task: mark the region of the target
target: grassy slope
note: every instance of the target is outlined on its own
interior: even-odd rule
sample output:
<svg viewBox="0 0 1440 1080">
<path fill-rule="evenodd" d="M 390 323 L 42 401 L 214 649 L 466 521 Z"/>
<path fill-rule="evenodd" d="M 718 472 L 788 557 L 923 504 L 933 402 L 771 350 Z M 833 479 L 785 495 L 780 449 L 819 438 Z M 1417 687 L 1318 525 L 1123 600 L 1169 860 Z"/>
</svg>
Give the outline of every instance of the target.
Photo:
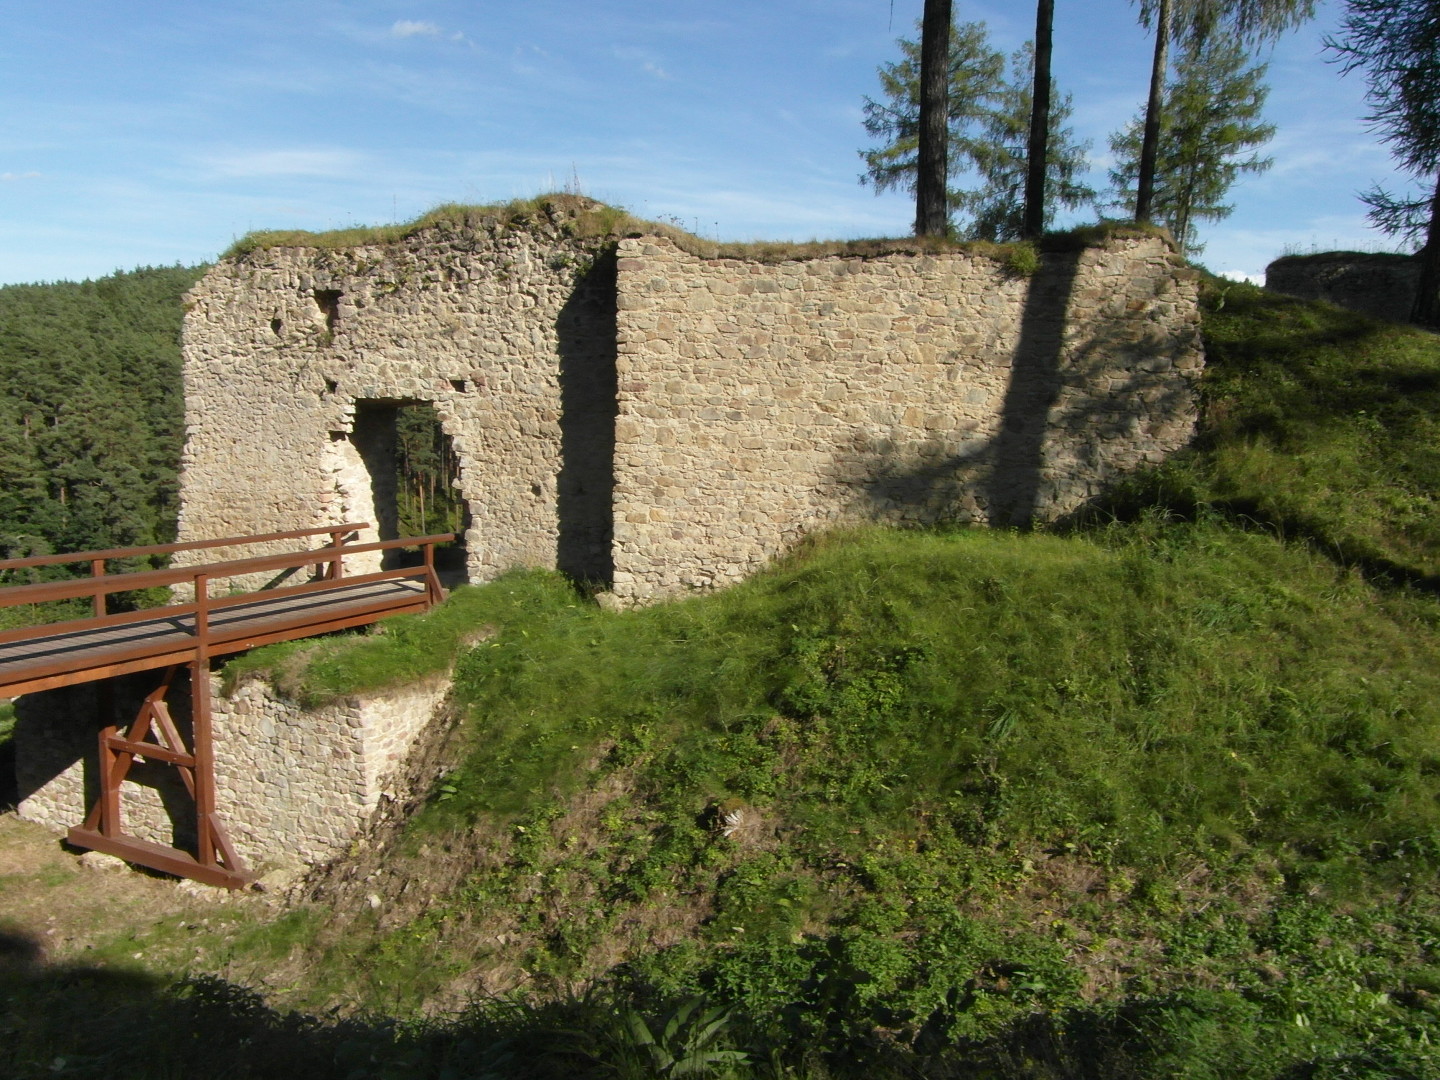
<svg viewBox="0 0 1440 1080">
<path fill-rule="evenodd" d="M 680 1075 L 616 1007 L 633 1007 L 665 1050 L 744 1048 L 743 1075 L 1379 1077 L 1439 1075 L 1440 869 L 1440 611 L 1427 584 L 1440 556 L 1434 505 L 1437 338 L 1236 287 L 1210 295 L 1206 433 L 1195 450 L 1115 496 L 1106 524 L 1080 523 L 1064 535 L 868 531 L 822 539 L 756 580 L 722 594 L 625 614 L 602 613 L 548 574 L 519 574 L 455 595 L 445 609 L 353 644 L 255 654 L 251 666 L 277 665 L 296 694 L 317 698 L 416 677 L 462 652 L 456 673 L 465 751 L 370 879 L 332 884 L 336 915 L 285 920 L 276 939 L 306 938 L 307 973 L 283 999 L 316 1007 L 339 1001 L 396 1015 L 501 990 L 457 1019 L 331 1027 L 247 1005 L 248 1025 L 220 1029 L 240 1063 L 284 1051 L 317 1075 Z M 233 1010 L 236 989 L 202 983 L 159 999 L 179 1011 Z M 737 1010 L 713 1030 L 671 1009 L 696 994 Z"/>
<path fill-rule="evenodd" d="M 1239 287 L 1217 286 L 1208 297 L 1207 428 L 1196 449 L 1116 496 L 1109 525 L 1077 524 L 1066 536 L 863 532 L 818 542 L 774 571 L 725 594 L 618 616 L 593 609 L 548 575 L 519 575 L 455 596 L 452 612 L 402 632 L 443 636 L 483 622 L 498 632 L 462 660 L 457 676 L 475 746 L 412 827 L 410 845 L 450 845 L 481 868 L 409 915 L 401 911 L 333 951 L 387 987 L 370 1001 L 402 1009 L 451 984 L 502 986 L 526 973 L 531 987 L 597 980 L 650 1003 L 699 991 L 743 1008 L 748 1037 L 794 1062 L 875 1057 L 1006 1060 L 1002 1072 L 1061 1070 L 1087 1044 L 1115 1075 L 1184 1073 L 1269 1076 L 1348 1060 L 1337 1076 L 1427 1069 L 1437 983 L 1435 873 L 1440 847 L 1437 609 L 1432 594 L 1393 586 L 1432 578 L 1440 558 L 1435 417 L 1440 356 L 1435 337 Z M 300 677 L 312 696 L 384 682 L 383 662 L 415 670 L 437 640 L 337 647 Z M 397 876 L 424 872 L 395 854 Z"/>
</svg>

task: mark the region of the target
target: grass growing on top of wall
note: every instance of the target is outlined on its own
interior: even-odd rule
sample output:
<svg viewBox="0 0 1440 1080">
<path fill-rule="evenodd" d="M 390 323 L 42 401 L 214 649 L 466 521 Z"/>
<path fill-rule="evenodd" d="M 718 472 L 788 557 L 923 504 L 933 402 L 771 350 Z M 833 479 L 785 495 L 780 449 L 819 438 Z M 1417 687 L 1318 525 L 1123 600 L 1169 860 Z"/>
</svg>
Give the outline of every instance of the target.
<svg viewBox="0 0 1440 1080">
<path fill-rule="evenodd" d="M 644 235 L 665 236 L 687 253 L 706 259 L 736 259 L 769 263 L 840 255 L 864 257 L 963 251 L 991 258 L 1007 266 L 1031 266 L 1036 252 L 1030 243 L 997 244 L 984 241 L 961 241 L 943 237 L 912 237 L 839 241 L 722 243 L 705 239 L 672 224 L 637 218 L 623 209 L 569 193 L 554 193 L 489 205 L 444 204 L 407 223 L 373 227 L 356 227 L 317 233 L 299 230 L 253 232 L 239 239 L 221 258 L 242 258 L 251 253 L 277 247 L 300 247 L 334 250 L 396 243 L 423 233 L 461 229 L 553 229 L 570 238 L 601 241 Z M 1046 236 L 1041 245 L 1045 250 L 1067 250 L 1103 244 L 1114 238 L 1170 235 L 1165 230 L 1131 223 L 1107 222 Z"/>
</svg>

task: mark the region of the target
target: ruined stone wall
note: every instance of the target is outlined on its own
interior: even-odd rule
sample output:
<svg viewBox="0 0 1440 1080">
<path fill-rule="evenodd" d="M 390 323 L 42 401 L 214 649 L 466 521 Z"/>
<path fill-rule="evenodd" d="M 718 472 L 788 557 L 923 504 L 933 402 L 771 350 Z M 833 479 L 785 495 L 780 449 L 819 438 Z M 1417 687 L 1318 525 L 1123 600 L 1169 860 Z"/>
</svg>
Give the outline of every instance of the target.
<svg viewBox="0 0 1440 1080">
<path fill-rule="evenodd" d="M 215 675 L 212 698 L 217 804 L 239 855 L 252 870 L 320 862 L 339 854 L 366 824 L 398 774 L 407 751 L 440 708 L 449 683 L 442 679 L 307 710 L 283 698 L 262 680 L 248 681 L 225 698 Z M 102 724 L 95 683 L 21 696 L 17 701 L 16 764 L 20 816 L 62 831 L 83 821 L 99 790 L 95 779 L 97 734 Z M 137 762 L 121 790 L 126 831 L 138 838 L 194 850 L 193 806 L 174 767 Z M 158 684 L 158 671 L 116 680 L 113 717 L 127 727 L 143 697 Z M 187 681 L 182 677 L 167 698 L 186 743 L 190 738 Z"/>
<path fill-rule="evenodd" d="M 619 251 L 614 591 L 630 601 L 735 581 L 757 569 L 807 530 L 843 520 L 962 521 L 1020 524 L 1069 512 L 1118 473 L 1161 459 L 1190 440 L 1196 416 L 1192 383 L 1202 367 L 1196 280 L 1158 239 L 1117 240 L 1104 247 L 1047 255 L 1034 277 L 1018 277 L 992 258 L 964 253 L 819 258 L 768 264 L 732 259 L 702 260 L 654 237 L 622 240 Z"/>
<path fill-rule="evenodd" d="M 1112 239 L 1103 246 L 1046 254 L 1034 275 L 1019 276 L 988 255 L 960 252 L 756 260 L 694 257 L 654 234 L 609 242 L 577 240 L 555 219 L 537 224 L 438 224 L 403 241 L 344 249 L 276 248 L 222 261 L 192 289 L 185 329 L 186 447 L 181 480 L 183 540 L 381 520 L 394 405 L 432 402 L 460 460 L 460 485 L 472 518 L 466 539 L 469 579 L 482 581 L 513 565 L 547 566 L 612 585 L 621 604 L 726 584 L 755 571 L 807 531 L 842 521 L 1031 523 L 1071 511 L 1118 474 L 1159 460 L 1188 441 L 1196 419 L 1193 383 L 1202 366 L 1196 280 L 1160 239 Z M 441 690 L 431 686 L 306 712 L 253 683 L 214 703 L 218 798 L 240 853 L 252 862 L 321 859 L 340 851 L 373 811 L 405 748 L 429 717 Z M 98 722 L 92 686 L 22 697 L 16 736 L 23 814 L 61 829 L 84 818 Z M 146 767 L 129 792 L 134 833 L 166 844 L 188 842 L 173 770 Z M 116 697 L 124 723 L 155 680 L 142 678 Z M 260 551 L 191 553 L 191 563 Z"/>
<path fill-rule="evenodd" d="M 1196 280 L 1159 238 L 1130 238 L 1046 256 L 1034 276 L 1015 275 L 994 257 L 962 252 L 760 260 L 692 257 L 659 235 L 605 242 L 573 240 L 558 224 L 438 225 L 399 242 L 351 249 L 277 248 L 222 262 L 193 289 L 185 337 L 188 440 L 182 475 L 181 536 L 187 539 L 383 518 L 376 464 L 386 458 L 383 410 L 397 401 L 433 401 L 456 452 L 472 523 L 466 536 L 469 580 L 485 580 L 511 565 L 554 567 L 608 584 L 625 603 L 735 580 L 755 570 L 807 530 L 848 519 L 1025 523 L 1068 512 L 1118 473 L 1160 458 L 1189 440 L 1195 418 L 1192 383 L 1201 366 Z"/>
<path fill-rule="evenodd" d="M 1400 322 L 1409 321 L 1418 285 L 1419 269 L 1417 259 L 1407 255 L 1378 253 L 1331 252 L 1305 256 L 1286 256 L 1271 263 L 1266 270 L 1266 289 L 1303 299 L 1326 301 L 1369 316 Z"/>
<path fill-rule="evenodd" d="M 384 457 L 384 431 L 366 431 L 366 419 L 393 403 L 432 402 L 461 462 L 459 483 L 472 517 L 466 540 L 469 579 L 482 581 L 513 565 L 559 565 L 583 577 L 609 574 L 609 462 L 614 403 L 614 263 L 611 246 L 564 237 L 557 226 L 440 225 L 405 241 L 344 249 L 272 248 L 221 261 L 190 292 L 184 334 L 187 441 L 182 462 L 180 540 L 292 530 L 356 520 L 377 522 L 373 461 Z M 181 555 L 176 564 L 267 553 L 264 547 Z"/>
</svg>

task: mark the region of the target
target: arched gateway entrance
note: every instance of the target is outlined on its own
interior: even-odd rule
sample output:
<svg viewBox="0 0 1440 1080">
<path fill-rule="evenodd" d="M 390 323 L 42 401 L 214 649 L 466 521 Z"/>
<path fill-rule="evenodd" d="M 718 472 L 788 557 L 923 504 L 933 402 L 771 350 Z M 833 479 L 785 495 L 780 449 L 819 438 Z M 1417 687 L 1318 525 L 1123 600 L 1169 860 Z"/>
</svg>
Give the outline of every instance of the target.
<svg viewBox="0 0 1440 1080">
<path fill-rule="evenodd" d="M 336 482 L 345 519 L 373 522 L 377 540 L 453 532 L 458 540 L 436 551 L 436 567 L 447 587 L 466 581 L 465 532 L 470 528 L 470 509 L 460 490 L 461 462 L 432 402 L 402 399 L 363 399 L 356 401 L 352 431 L 332 433 L 332 452 L 338 455 Z M 384 552 L 377 569 L 391 569 L 414 564 L 419 551 L 398 549 Z"/>
</svg>

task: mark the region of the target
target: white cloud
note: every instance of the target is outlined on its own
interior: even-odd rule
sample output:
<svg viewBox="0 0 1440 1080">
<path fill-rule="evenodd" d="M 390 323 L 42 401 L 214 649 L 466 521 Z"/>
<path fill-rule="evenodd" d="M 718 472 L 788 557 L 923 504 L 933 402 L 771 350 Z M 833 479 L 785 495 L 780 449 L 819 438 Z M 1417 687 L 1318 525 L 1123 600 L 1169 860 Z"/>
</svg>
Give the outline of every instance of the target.
<svg viewBox="0 0 1440 1080">
<path fill-rule="evenodd" d="M 236 151 L 211 155 L 202 159 L 202 163 L 219 176 L 235 178 L 251 178 L 293 176 L 328 177 L 354 177 L 364 166 L 363 156 L 349 149 L 309 149 Z"/>
<path fill-rule="evenodd" d="M 1219 276 L 1230 281 L 1241 282 L 1247 282 L 1254 285 L 1261 286 L 1265 284 L 1264 275 L 1245 272 L 1231 269 L 1222 271 Z"/>
<path fill-rule="evenodd" d="M 404 38 L 418 36 L 440 36 L 442 32 L 439 26 L 431 22 L 406 20 L 397 20 L 391 28 L 390 32 L 392 36 Z"/>
<path fill-rule="evenodd" d="M 621 61 L 629 63 L 638 63 L 640 69 L 658 79 L 663 80 L 669 80 L 673 77 L 646 51 L 638 48 L 617 46 L 612 48 L 612 54 Z"/>
<path fill-rule="evenodd" d="M 0 173 L 0 181 L 14 181 L 38 178 L 43 174 L 37 171 L 28 171 L 21 173 L 14 173 L 10 172 Z"/>
</svg>

